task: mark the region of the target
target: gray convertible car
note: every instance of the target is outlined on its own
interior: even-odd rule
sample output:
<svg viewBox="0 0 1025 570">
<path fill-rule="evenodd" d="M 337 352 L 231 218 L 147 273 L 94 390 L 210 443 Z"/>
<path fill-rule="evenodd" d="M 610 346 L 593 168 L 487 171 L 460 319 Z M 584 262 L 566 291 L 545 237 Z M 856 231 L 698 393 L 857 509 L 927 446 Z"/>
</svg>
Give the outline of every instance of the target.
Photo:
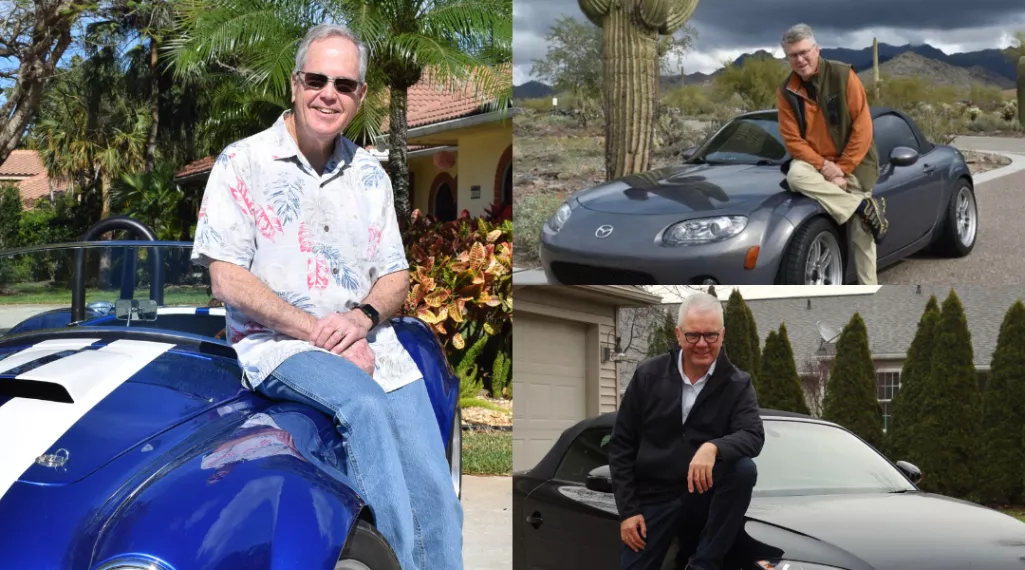
<svg viewBox="0 0 1025 570">
<path fill-rule="evenodd" d="M 775 109 L 741 114 L 688 153 L 683 164 L 616 179 L 573 194 L 542 227 L 540 254 L 548 282 L 564 284 L 612 284 L 635 285 L 672 284 L 841 284 L 858 282 L 847 227 L 836 224 L 816 201 L 788 190 L 785 171 L 790 159 L 780 134 Z M 880 177 L 873 195 L 885 198 L 889 230 L 876 248 L 879 270 L 930 246 L 942 256 L 965 257 L 974 247 L 979 224 L 972 174 L 958 149 L 928 141 L 911 117 L 895 108 L 872 108 L 875 141 L 880 155 Z"/>
</svg>

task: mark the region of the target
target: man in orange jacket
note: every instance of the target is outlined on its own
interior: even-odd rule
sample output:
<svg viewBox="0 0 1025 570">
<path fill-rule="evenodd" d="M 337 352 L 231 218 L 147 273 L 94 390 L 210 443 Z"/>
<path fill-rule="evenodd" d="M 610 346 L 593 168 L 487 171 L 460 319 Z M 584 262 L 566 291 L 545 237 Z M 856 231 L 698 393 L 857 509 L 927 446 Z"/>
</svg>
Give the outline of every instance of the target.
<svg viewBox="0 0 1025 570">
<path fill-rule="evenodd" d="M 780 131 L 792 160 L 786 175 L 790 189 L 816 199 L 836 222 L 844 226 L 856 213 L 862 222 L 850 224 L 858 279 L 861 284 L 876 284 L 876 244 L 882 240 L 888 228 L 885 212 L 885 201 L 872 198 L 872 191 L 879 176 L 879 157 L 873 138 L 873 123 L 864 87 L 850 65 L 821 58 L 811 27 L 798 23 L 783 34 L 781 44 L 793 71 L 776 92 Z"/>
</svg>

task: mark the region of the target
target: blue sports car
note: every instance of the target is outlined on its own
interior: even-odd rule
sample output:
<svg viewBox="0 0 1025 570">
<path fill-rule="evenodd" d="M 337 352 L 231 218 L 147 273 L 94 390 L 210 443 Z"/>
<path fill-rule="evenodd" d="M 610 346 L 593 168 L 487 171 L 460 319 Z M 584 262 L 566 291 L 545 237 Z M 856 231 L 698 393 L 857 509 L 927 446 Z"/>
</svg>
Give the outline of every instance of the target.
<svg viewBox="0 0 1025 570">
<path fill-rule="evenodd" d="M 224 309 L 210 302 L 206 270 L 190 263 L 191 242 L 158 242 L 148 228 L 126 217 L 102 220 L 79 242 L 0 251 L 0 569 L 164 570 L 205 569 L 399 570 L 399 565 L 386 540 L 375 528 L 375 507 L 366 503 L 341 468 L 345 449 L 331 418 L 308 406 L 271 401 L 243 388 L 236 355 L 224 336 Z M 461 482 L 459 384 L 432 329 L 416 318 L 393 318 L 399 336 L 424 375 L 458 495 Z M 106 232 L 123 229 L 143 234 L 140 241 L 90 241 Z"/>
</svg>

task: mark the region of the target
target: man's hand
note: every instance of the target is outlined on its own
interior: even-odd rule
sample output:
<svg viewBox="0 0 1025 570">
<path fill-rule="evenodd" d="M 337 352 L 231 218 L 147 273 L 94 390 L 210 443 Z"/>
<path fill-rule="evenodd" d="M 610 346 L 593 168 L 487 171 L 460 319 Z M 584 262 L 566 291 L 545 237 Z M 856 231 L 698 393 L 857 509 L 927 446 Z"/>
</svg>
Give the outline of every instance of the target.
<svg viewBox="0 0 1025 570">
<path fill-rule="evenodd" d="M 643 515 L 639 514 L 626 519 L 621 522 L 621 537 L 624 543 L 636 552 L 645 547 L 646 527 Z"/>
<path fill-rule="evenodd" d="M 318 347 L 340 354 L 345 351 L 358 340 L 365 339 L 371 327 L 370 319 L 360 311 L 351 311 L 346 313 L 333 313 L 318 320 L 309 337 L 309 342 Z"/>
<path fill-rule="evenodd" d="M 827 180 L 831 180 L 840 177 L 844 177 L 844 174 L 838 165 L 829 160 L 825 160 L 821 169 L 821 172 Z"/>
<path fill-rule="evenodd" d="M 699 493 L 703 493 L 711 488 L 713 483 L 712 478 L 712 473 L 717 453 L 717 449 L 715 445 L 707 441 L 695 454 L 690 464 L 688 475 L 688 489 L 691 494 L 697 489 Z"/>
<path fill-rule="evenodd" d="M 846 178 L 841 176 L 830 180 L 830 182 L 836 185 L 842 189 L 846 190 L 848 184 Z"/>
<path fill-rule="evenodd" d="M 375 368 L 375 355 L 365 338 L 356 341 L 347 349 L 343 351 L 339 350 L 337 345 L 330 351 L 345 358 L 357 366 L 371 377 L 373 377 Z"/>
</svg>

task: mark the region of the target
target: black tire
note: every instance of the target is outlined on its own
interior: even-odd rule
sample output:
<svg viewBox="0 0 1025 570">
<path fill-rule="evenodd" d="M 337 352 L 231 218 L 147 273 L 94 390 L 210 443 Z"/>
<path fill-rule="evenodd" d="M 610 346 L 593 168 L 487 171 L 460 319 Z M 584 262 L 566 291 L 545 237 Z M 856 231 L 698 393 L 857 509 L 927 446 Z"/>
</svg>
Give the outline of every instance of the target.
<svg viewBox="0 0 1025 570">
<path fill-rule="evenodd" d="M 840 251 L 841 269 L 840 283 L 830 283 L 834 285 L 843 285 L 843 281 L 846 275 L 846 264 L 843 256 L 844 248 L 839 233 L 830 221 L 822 217 L 816 217 L 799 227 L 791 241 L 781 262 L 780 275 L 782 284 L 804 285 L 805 269 L 810 249 L 816 238 L 825 233 L 831 235 L 836 242 Z"/>
<path fill-rule="evenodd" d="M 399 561 L 387 541 L 373 525 L 363 520 L 359 520 L 336 566 L 336 570 L 402 570 Z"/>
<path fill-rule="evenodd" d="M 967 180 L 959 179 L 957 189 L 952 194 L 948 203 L 943 221 L 943 231 L 934 248 L 938 254 L 948 257 L 963 257 L 967 255 L 973 250 L 977 240 L 979 221 L 979 216 L 977 204 L 973 188 Z M 958 208 L 959 198 L 962 194 L 970 201 L 969 208 L 975 219 L 970 244 L 965 245 L 958 235 Z"/>
</svg>

